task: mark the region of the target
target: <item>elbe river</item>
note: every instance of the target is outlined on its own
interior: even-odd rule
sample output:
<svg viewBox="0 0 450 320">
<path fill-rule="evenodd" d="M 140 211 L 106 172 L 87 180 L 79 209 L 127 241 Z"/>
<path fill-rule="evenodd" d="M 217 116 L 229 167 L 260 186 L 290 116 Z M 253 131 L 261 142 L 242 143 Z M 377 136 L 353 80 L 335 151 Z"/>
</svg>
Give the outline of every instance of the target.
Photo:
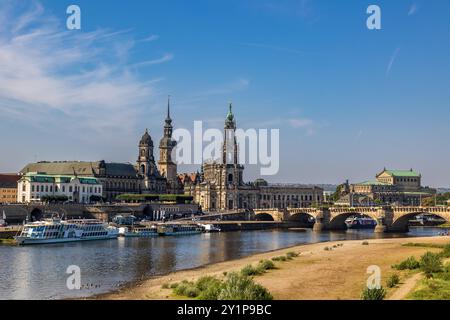
<svg viewBox="0 0 450 320">
<path fill-rule="evenodd" d="M 117 289 L 121 286 L 154 276 L 166 274 L 174 271 L 193 268 L 213 263 L 240 258 L 254 254 L 301 244 L 330 241 L 396 237 L 410 237 L 439 235 L 444 229 L 415 227 L 407 234 L 377 234 L 370 230 L 351 230 L 339 232 L 329 231 L 324 232 L 279 230 L 228 232 L 175 237 L 137 238 L 121 238 L 113 240 L 46 245 L 28 246 L 0 245 L 0 299 L 52 299 L 79 298 L 107 292 Z M 82 290 L 68 290 L 66 283 L 68 277 L 67 268 L 72 265 L 80 267 Z"/>
</svg>

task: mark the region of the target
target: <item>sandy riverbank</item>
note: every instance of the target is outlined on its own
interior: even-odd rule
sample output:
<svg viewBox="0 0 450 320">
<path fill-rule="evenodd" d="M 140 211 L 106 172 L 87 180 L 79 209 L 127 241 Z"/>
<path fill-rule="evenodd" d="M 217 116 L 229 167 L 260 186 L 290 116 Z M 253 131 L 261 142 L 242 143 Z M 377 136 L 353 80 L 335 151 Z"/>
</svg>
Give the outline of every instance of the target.
<svg viewBox="0 0 450 320">
<path fill-rule="evenodd" d="M 376 265 L 381 268 L 383 285 L 390 274 L 397 272 L 390 267 L 412 255 L 418 257 L 427 251 L 436 251 L 437 249 L 401 246 L 409 242 L 441 244 L 450 243 L 450 237 L 426 237 L 422 238 L 383 239 L 368 240 L 369 245 L 362 245 L 363 240 L 333 242 L 302 245 L 266 253 L 259 254 L 236 260 L 223 262 L 209 265 L 191 270 L 179 271 L 168 275 L 146 280 L 131 287 L 125 288 L 119 291 L 99 296 L 95 299 L 153 299 L 160 300 L 175 299 L 170 289 L 162 289 L 162 284 L 179 282 L 185 279 L 194 280 L 205 275 L 212 275 L 223 278 L 223 272 L 236 271 L 242 269 L 245 265 L 258 263 L 262 259 L 270 259 L 293 251 L 302 254 L 290 261 L 276 263 L 277 269 L 260 276 L 254 277 L 256 281 L 264 286 L 271 292 L 275 299 L 314 300 L 358 299 L 367 279 L 366 268 L 371 265 Z M 406 273 L 400 273 L 402 282 L 411 291 L 415 285 L 410 282 L 411 275 Z M 401 284 L 399 289 L 390 289 L 387 295 L 395 297 L 396 290 L 406 290 Z M 345 244 L 341 247 L 336 248 L 331 251 L 324 251 L 325 246 L 331 247 L 336 244 Z M 402 294 L 397 296 L 406 296 Z"/>
</svg>

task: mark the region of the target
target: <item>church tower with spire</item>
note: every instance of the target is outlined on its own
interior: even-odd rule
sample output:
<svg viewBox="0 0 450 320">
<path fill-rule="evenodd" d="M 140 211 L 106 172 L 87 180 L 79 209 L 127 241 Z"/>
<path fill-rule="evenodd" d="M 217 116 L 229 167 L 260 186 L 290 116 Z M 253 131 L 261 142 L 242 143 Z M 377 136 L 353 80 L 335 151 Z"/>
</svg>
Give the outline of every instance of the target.
<svg viewBox="0 0 450 320">
<path fill-rule="evenodd" d="M 172 152 L 176 145 L 176 141 L 172 140 L 172 133 L 173 131 L 172 120 L 170 116 L 170 95 L 168 99 L 167 110 L 167 115 L 165 121 L 163 138 L 160 141 L 159 147 L 160 151 L 160 157 L 158 162 L 158 166 L 162 176 L 167 179 L 167 193 L 179 193 L 179 188 L 180 190 L 177 174 L 177 165 L 173 161 L 172 156 Z"/>
<path fill-rule="evenodd" d="M 157 193 L 155 194 L 165 193 L 166 191 L 165 179 L 161 176 L 156 165 L 153 152 L 154 152 L 154 146 L 153 141 L 147 129 L 146 130 L 139 143 L 139 153 L 138 158 L 136 164 L 136 168 L 138 175 L 142 180 L 139 186 L 139 191 L 143 193 Z"/>
</svg>

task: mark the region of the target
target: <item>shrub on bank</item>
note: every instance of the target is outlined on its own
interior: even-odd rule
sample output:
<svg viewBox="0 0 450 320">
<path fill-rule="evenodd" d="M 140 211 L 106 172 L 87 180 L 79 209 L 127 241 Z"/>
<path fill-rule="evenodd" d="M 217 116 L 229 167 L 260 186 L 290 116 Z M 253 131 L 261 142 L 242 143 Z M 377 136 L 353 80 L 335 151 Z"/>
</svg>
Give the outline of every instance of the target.
<svg viewBox="0 0 450 320">
<path fill-rule="evenodd" d="M 294 252 L 288 252 L 286 255 L 287 259 L 291 259 L 295 257 L 298 257 L 299 255 L 298 253 Z"/>
<path fill-rule="evenodd" d="M 363 240 L 362 245 L 369 245 L 369 242 L 368 241 L 364 241 Z"/>
<path fill-rule="evenodd" d="M 218 300 L 218 297 L 222 289 L 223 285 L 222 281 L 214 277 L 208 276 L 206 276 L 201 278 L 196 282 L 196 286 L 197 288 L 200 292 L 197 298 L 197 299 L 202 300 Z"/>
<path fill-rule="evenodd" d="M 253 267 L 252 265 L 248 265 L 241 269 L 241 274 L 244 276 L 254 276 L 262 274 L 262 271 L 256 267 Z"/>
<path fill-rule="evenodd" d="M 224 283 L 219 295 L 218 296 L 218 300 L 272 300 L 273 298 L 267 289 L 256 283 L 249 277 L 234 272 L 228 274 L 227 279 Z"/>
<path fill-rule="evenodd" d="M 440 254 L 442 258 L 450 258 L 450 244 L 447 244 L 443 246 L 443 249 L 441 253 Z"/>
<path fill-rule="evenodd" d="M 261 260 L 258 265 L 258 269 L 263 270 L 261 271 L 271 270 L 276 268 L 274 263 L 270 260 Z"/>
<path fill-rule="evenodd" d="M 272 300 L 273 298 L 267 289 L 254 282 L 252 278 L 241 273 L 234 272 L 232 273 L 228 273 L 226 279 L 223 281 L 217 278 L 209 276 L 201 277 L 195 282 L 184 281 L 178 284 L 172 291 L 177 295 L 192 298 L 196 298 L 200 300 Z"/>
<path fill-rule="evenodd" d="M 387 287 L 389 288 L 393 288 L 397 286 L 400 282 L 400 276 L 399 278 L 398 274 L 393 274 L 388 278 L 387 283 Z"/>
<path fill-rule="evenodd" d="M 380 288 L 375 288 L 371 289 L 367 288 L 364 289 L 361 295 L 361 299 L 364 300 L 382 300 L 385 298 L 386 294 L 386 290 L 382 287 Z"/>
<path fill-rule="evenodd" d="M 401 270 L 414 270 L 420 268 L 420 264 L 416 259 L 414 256 L 412 256 L 410 257 L 396 265 L 392 266 L 394 269 Z"/>
<path fill-rule="evenodd" d="M 270 260 L 261 260 L 256 267 L 252 266 L 253 265 L 248 265 L 241 269 L 241 274 L 245 276 L 255 276 L 260 275 L 264 273 L 268 270 L 275 269 L 275 264 Z"/>
<path fill-rule="evenodd" d="M 278 256 L 271 259 L 274 261 L 282 261 L 282 262 L 287 260 L 286 256 Z"/>
<path fill-rule="evenodd" d="M 170 287 L 169 283 L 164 283 L 162 286 L 163 289 L 169 289 Z"/>
<path fill-rule="evenodd" d="M 193 297 L 191 296 L 194 291 L 192 288 L 195 288 L 195 284 L 192 282 L 191 282 L 184 280 L 184 281 L 180 283 L 175 287 L 173 292 L 177 295 L 182 296 Z"/>
<path fill-rule="evenodd" d="M 174 283 L 170 285 L 170 289 L 175 289 L 178 285 L 178 283 Z"/>
<path fill-rule="evenodd" d="M 429 278 L 433 277 L 433 273 L 437 273 L 442 271 L 443 267 L 442 260 L 442 258 L 440 254 L 430 252 L 426 252 L 421 258 L 420 263 L 420 267 L 421 269 L 424 273 L 427 278 Z"/>
</svg>

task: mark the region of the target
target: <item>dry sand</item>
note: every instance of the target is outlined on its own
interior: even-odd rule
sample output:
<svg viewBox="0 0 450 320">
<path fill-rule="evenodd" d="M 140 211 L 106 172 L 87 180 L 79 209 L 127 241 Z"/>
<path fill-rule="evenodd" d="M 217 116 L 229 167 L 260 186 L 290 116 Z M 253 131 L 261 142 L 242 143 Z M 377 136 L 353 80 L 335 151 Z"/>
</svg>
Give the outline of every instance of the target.
<svg viewBox="0 0 450 320">
<path fill-rule="evenodd" d="M 301 253 L 300 256 L 286 262 L 276 262 L 277 269 L 269 271 L 263 275 L 255 277 L 255 281 L 261 284 L 269 290 L 275 299 L 294 300 L 334 300 L 338 299 L 347 300 L 359 299 L 361 291 L 364 287 L 369 276 L 366 272 L 368 266 L 375 265 L 380 266 L 382 273 L 382 283 L 384 287 L 386 280 L 392 273 L 398 273 L 401 277 L 401 283 L 399 288 L 388 290 L 388 298 L 403 299 L 415 286 L 415 282 L 421 277 L 405 272 L 397 272 L 390 267 L 412 255 L 418 258 L 427 251 L 438 251 L 438 249 L 419 247 L 401 246 L 407 243 L 428 243 L 441 244 L 450 243 L 450 237 L 428 237 L 423 238 L 381 239 L 368 240 L 369 245 L 362 245 L 363 240 L 351 241 L 342 241 L 304 245 L 251 256 L 237 260 L 222 262 L 190 270 L 181 271 L 147 280 L 116 292 L 98 296 L 96 299 L 154 299 L 158 300 L 175 299 L 170 289 L 162 289 L 162 284 L 179 282 L 185 279 L 194 280 L 205 275 L 211 275 L 223 277 L 223 272 L 237 271 L 249 264 L 256 264 L 262 259 L 269 259 L 273 257 L 283 255 L 291 251 Z M 345 244 L 341 247 L 336 248 L 331 251 L 324 251 L 325 246 L 331 247 L 337 244 Z"/>
</svg>

